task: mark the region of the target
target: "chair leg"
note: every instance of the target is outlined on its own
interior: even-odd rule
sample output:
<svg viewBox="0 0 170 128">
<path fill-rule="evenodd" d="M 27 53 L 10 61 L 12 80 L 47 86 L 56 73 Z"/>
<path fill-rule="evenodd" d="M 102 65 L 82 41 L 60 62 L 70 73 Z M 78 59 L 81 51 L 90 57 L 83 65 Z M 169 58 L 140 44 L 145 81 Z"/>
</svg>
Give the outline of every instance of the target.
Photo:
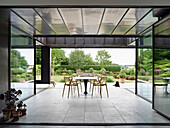
<svg viewBox="0 0 170 128">
<path fill-rule="evenodd" d="M 68 92 L 68 99 L 69 97 L 70 89 L 70 85 L 69 87 Z"/>
<path fill-rule="evenodd" d="M 81 91 L 82 93 L 82 85 L 80 80 L 80 85 Z"/>
<path fill-rule="evenodd" d="M 90 82 L 89 93 L 91 90 L 91 80 Z"/>
<path fill-rule="evenodd" d="M 107 97 L 109 97 L 109 95 L 107 85 L 106 85 Z"/>
<path fill-rule="evenodd" d="M 71 95 L 73 95 L 72 85 L 71 88 Z"/>
<path fill-rule="evenodd" d="M 100 95 L 102 99 L 102 86 L 100 86 Z"/>
<path fill-rule="evenodd" d="M 79 90 L 78 85 L 77 86 L 78 96 L 79 98 Z"/>
<path fill-rule="evenodd" d="M 92 97 L 93 97 L 94 85 L 92 88 Z"/>
<path fill-rule="evenodd" d="M 65 89 L 65 86 L 67 85 L 64 85 L 62 96 L 63 97 Z"/>
</svg>

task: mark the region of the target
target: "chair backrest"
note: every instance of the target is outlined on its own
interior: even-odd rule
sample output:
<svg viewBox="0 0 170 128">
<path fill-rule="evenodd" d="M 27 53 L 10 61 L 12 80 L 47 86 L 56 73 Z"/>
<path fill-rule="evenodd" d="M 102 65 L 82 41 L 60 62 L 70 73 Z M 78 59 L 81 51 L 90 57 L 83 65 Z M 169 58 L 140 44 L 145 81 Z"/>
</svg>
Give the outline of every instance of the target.
<svg viewBox="0 0 170 128">
<path fill-rule="evenodd" d="M 68 77 L 64 77 L 64 80 L 65 84 L 70 84 L 71 80 L 71 78 L 67 76 Z"/>
<path fill-rule="evenodd" d="M 107 82 L 107 77 L 101 77 L 100 81 L 102 84 L 106 84 Z"/>
</svg>

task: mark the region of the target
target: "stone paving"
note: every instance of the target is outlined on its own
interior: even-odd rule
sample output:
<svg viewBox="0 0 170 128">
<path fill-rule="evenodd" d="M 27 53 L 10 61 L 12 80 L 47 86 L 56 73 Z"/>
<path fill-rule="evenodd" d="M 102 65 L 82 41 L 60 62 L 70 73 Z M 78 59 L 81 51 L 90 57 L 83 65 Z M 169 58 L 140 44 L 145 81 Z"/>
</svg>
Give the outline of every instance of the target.
<svg viewBox="0 0 170 128">
<path fill-rule="evenodd" d="M 103 90 L 103 98 L 101 99 L 97 89 L 95 90 L 93 98 L 90 91 L 86 97 L 80 90 L 80 97 L 78 97 L 76 92 L 67 99 L 67 93 L 68 87 L 66 89 L 64 97 L 60 96 L 62 95 L 63 83 L 58 83 L 56 87 L 51 87 L 47 89 L 32 97 L 25 101 L 28 107 L 28 112 L 26 116 L 20 118 L 19 123 L 170 123 L 170 121 L 160 115 L 153 110 L 151 104 L 124 88 L 119 88 L 112 86 L 114 84 L 108 84 L 109 92 L 109 99 L 106 95 L 105 87 Z M 134 128 L 130 126 L 126 128 Z"/>
</svg>

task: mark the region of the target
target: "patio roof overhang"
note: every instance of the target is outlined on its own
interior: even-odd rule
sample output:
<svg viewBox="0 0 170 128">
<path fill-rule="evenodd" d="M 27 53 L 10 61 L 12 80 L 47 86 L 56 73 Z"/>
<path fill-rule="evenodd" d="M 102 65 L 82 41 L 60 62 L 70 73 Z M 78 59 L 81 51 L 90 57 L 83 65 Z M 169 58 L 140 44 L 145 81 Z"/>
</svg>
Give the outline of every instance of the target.
<svg viewBox="0 0 170 128">
<path fill-rule="evenodd" d="M 15 35 L 20 36 L 27 36 L 31 37 L 34 36 L 37 41 L 42 42 L 36 45 L 40 45 L 42 44 L 50 47 L 63 48 L 69 48 L 69 47 L 73 48 L 98 47 L 135 47 L 136 43 L 135 42 L 138 38 L 142 38 L 144 34 L 146 35 L 148 29 L 152 29 L 153 24 L 158 21 L 157 15 L 161 15 L 156 12 L 160 12 L 158 8 L 138 8 L 140 7 L 132 8 L 123 8 L 125 7 L 117 8 L 68 8 L 65 7 L 61 8 L 11 8 L 11 14 L 12 36 L 15 37 Z"/>
</svg>

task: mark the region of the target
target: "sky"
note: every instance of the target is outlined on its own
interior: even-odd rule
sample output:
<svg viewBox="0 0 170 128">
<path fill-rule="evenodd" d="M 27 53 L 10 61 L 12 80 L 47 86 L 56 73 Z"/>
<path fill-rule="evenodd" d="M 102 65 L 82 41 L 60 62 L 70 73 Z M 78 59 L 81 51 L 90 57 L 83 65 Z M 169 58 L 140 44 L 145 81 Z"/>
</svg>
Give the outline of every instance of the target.
<svg viewBox="0 0 170 128">
<path fill-rule="evenodd" d="M 135 65 L 135 49 L 133 48 L 104 48 L 106 49 L 98 48 L 83 48 L 80 50 L 83 50 L 85 54 L 91 54 L 91 58 L 92 56 L 93 60 L 95 60 L 97 53 L 98 50 L 106 50 L 111 56 L 110 60 L 114 63 L 116 64 L 123 65 Z M 32 49 L 15 49 L 19 51 L 20 51 L 22 57 L 23 55 L 27 61 L 29 65 L 33 65 L 34 63 L 34 50 Z M 63 49 L 65 52 L 66 57 L 69 57 L 69 54 L 72 53 L 70 52 L 75 50 L 76 49 L 67 48 L 63 48 Z"/>
</svg>

